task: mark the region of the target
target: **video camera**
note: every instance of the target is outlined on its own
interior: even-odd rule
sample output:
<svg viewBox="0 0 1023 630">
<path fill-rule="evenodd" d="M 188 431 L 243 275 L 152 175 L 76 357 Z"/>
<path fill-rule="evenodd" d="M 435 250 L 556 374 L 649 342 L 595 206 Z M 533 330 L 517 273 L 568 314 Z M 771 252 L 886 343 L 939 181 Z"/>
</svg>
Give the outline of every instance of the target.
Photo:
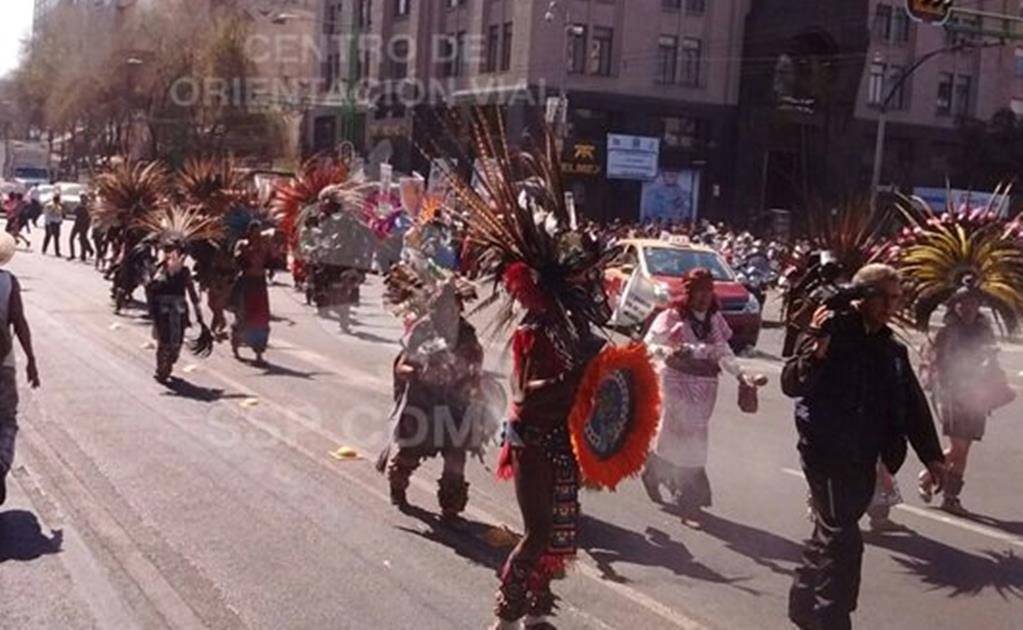
<svg viewBox="0 0 1023 630">
<path fill-rule="evenodd" d="M 847 284 L 849 285 L 839 285 L 835 291 L 823 301 L 824 306 L 829 310 L 838 313 L 850 311 L 853 302 L 867 299 L 877 294 L 876 288 Z"/>
</svg>

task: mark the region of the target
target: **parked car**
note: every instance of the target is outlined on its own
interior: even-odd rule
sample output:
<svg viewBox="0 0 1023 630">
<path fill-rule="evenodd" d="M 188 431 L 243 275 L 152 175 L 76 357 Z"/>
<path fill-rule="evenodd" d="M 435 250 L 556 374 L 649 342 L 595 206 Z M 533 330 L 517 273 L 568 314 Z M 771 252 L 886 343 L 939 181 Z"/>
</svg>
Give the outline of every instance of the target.
<svg viewBox="0 0 1023 630">
<path fill-rule="evenodd" d="M 657 240 L 631 239 L 617 243 L 605 276 L 605 289 L 611 305 L 619 316 L 621 298 L 630 280 L 649 290 L 642 291 L 645 301 L 655 301 L 655 309 L 642 324 L 644 328 L 648 327 L 656 311 L 680 294 L 683 277 L 693 269 L 701 267 L 709 270 L 715 279 L 715 294 L 721 306 L 722 313 L 734 333 L 731 345 L 737 350 L 753 347 L 758 341 L 762 324 L 761 303 L 739 282 L 736 274 L 716 251 L 701 246 Z M 612 321 L 612 325 L 629 324 L 632 322 Z"/>
<path fill-rule="evenodd" d="M 28 195 L 29 199 L 36 199 L 44 206 L 50 203 L 56 190 L 56 186 L 49 184 L 39 184 L 30 189 Z"/>
</svg>

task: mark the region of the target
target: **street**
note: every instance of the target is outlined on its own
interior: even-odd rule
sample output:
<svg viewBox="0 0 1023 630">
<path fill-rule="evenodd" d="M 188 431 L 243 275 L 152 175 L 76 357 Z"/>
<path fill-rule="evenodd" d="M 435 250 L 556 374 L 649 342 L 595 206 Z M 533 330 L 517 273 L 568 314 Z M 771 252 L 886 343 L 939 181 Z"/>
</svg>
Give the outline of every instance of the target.
<svg viewBox="0 0 1023 630">
<path fill-rule="evenodd" d="M 435 494 L 440 463 L 431 461 L 415 475 L 409 498 L 417 508 L 403 515 L 388 503 L 387 482 L 372 466 L 385 440 L 392 401 L 391 366 L 398 349 L 399 322 L 382 308 L 380 279 L 372 276 L 363 290 L 354 335 L 342 335 L 336 322 L 320 317 L 288 285 L 272 288 L 273 329 L 267 369 L 235 361 L 224 343 L 206 361 L 183 355 L 173 392 L 155 382 L 148 328 L 138 309 L 114 316 L 107 284 L 92 266 L 21 251 L 9 266 L 22 283 L 42 376 L 42 388 L 30 391 L 19 366 L 21 432 L 6 505 L 0 508 L 0 628 L 351 628 L 482 629 L 491 621 L 497 569 L 507 553 L 502 528 L 521 528 L 512 487 L 473 460 L 467 525 L 460 530 L 439 523 Z M 617 493 L 583 493 L 579 562 L 560 583 L 558 628 L 771 630 L 791 627 L 786 617 L 787 588 L 809 524 L 796 451 L 791 402 L 779 390 L 781 330 L 766 329 L 751 364 L 771 378 L 756 416 L 739 413 L 732 379 L 724 379 L 711 429 L 710 473 L 715 503 L 701 529 L 693 529 L 649 502 L 638 480 L 625 483 Z M 911 531 L 880 536 L 867 533 L 860 607 L 853 622 L 863 629 L 1005 629 L 1018 627 L 1023 604 L 1023 511 L 1017 502 L 1023 466 L 1023 401 L 1019 400 L 989 421 L 988 433 L 972 454 L 962 501 L 977 517 L 955 518 L 919 502 L 914 483 L 919 464 L 912 455 L 898 476 L 905 501 L 892 515 Z M 1023 392 L 1023 346 L 1004 344 L 1002 361 L 1016 389 Z M 488 368 L 504 374 L 508 362 L 500 339 L 488 348 Z M 354 448 L 359 458 L 334 457 L 340 447 Z"/>
</svg>

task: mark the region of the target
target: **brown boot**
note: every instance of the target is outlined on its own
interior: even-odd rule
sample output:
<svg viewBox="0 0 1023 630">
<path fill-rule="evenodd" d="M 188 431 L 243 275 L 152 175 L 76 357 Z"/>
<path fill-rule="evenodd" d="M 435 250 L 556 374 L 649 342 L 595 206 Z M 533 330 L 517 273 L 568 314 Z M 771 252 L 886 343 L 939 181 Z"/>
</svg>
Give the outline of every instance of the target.
<svg viewBox="0 0 1023 630">
<path fill-rule="evenodd" d="M 402 509 L 408 506 L 407 497 L 407 492 L 410 482 L 410 478 L 412 474 L 418 466 L 418 461 L 414 465 L 405 459 L 401 457 L 399 453 L 393 456 L 387 467 L 387 474 L 390 485 L 390 499 L 392 504 Z"/>
<path fill-rule="evenodd" d="M 468 500 L 468 490 L 470 484 L 465 481 L 463 477 L 445 475 L 439 480 L 437 496 L 443 517 L 450 519 L 454 518 L 461 514 L 466 508 Z"/>
<path fill-rule="evenodd" d="M 500 622 L 516 622 L 520 620 L 526 615 L 528 604 L 527 589 L 526 584 L 528 576 L 527 571 L 516 562 L 512 561 L 505 570 L 501 585 L 496 595 L 495 614 Z"/>
</svg>

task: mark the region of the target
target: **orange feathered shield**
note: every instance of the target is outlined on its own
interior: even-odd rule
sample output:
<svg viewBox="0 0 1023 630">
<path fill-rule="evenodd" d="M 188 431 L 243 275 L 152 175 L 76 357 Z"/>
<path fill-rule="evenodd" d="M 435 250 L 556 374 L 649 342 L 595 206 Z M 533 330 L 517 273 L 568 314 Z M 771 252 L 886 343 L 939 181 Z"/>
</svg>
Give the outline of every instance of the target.
<svg viewBox="0 0 1023 630">
<path fill-rule="evenodd" d="M 569 432 L 584 484 L 615 490 L 622 480 L 639 472 L 645 465 L 652 440 L 658 430 L 661 405 L 659 379 L 645 346 L 639 342 L 627 346 L 608 347 L 594 358 L 586 368 L 569 417 Z"/>
</svg>

